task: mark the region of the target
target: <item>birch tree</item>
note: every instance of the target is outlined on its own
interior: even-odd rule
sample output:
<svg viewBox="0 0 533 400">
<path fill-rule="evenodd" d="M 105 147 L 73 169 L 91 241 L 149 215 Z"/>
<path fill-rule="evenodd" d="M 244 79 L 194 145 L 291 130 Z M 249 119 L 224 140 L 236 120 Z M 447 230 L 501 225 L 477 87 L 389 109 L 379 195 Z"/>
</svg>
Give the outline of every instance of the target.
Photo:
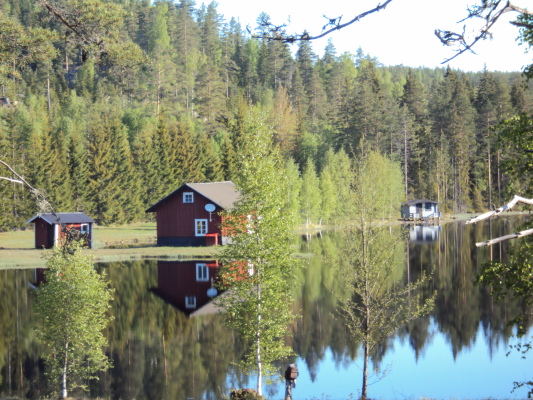
<svg viewBox="0 0 533 400">
<path fill-rule="evenodd" d="M 377 346 L 409 321 L 426 314 L 433 308 L 434 296 L 424 300 L 417 290 L 426 282 L 425 278 L 415 282 L 402 283 L 404 259 L 404 242 L 398 230 L 389 230 L 380 225 L 382 217 L 388 217 L 393 209 L 397 209 L 403 190 L 400 166 L 371 151 L 368 156 L 355 160 L 354 181 L 352 186 L 353 222 L 344 232 L 345 245 L 343 256 L 336 265 L 339 284 L 347 295 L 340 297 L 338 310 L 353 339 L 363 345 L 363 375 L 360 399 L 368 399 L 367 388 L 369 384 L 369 365 L 370 359 Z M 387 176 L 395 176 L 400 184 L 395 187 L 391 186 Z"/>
<path fill-rule="evenodd" d="M 102 334 L 111 318 L 105 314 L 112 299 L 112 292 L 104 278 L 94 270 L 92 258 L 83 254 L 75 245 L 61 248 L 55 247 L 46 264 L 48 269 L 45 273 L 46 282 L 37 290 L 36 312 L 40 325 L 38 335 L 45 345 L 43 356 L 49 377 L 59 386 L 62 398 L 67 398 L 69 390 L 77 388 L 87 389 L 85 382 L 89 379 L 97 379 L 97 373 L 110 367 L 110 363 L 104 351 L 108 341 Z"/>
<path fill-rule="evenodd" d="M 288 334 L 287 327 L 296 318 L 292 310 L 291 288 L 296 282 L 294 274 L 298 264 L 291 256 L 291 246 L 296 218 L 293 207 L 288 206 L 289 180 L 284 171 L 279 154 L 272 142 L 273 132 L 265 123 L 265 117 L 256 109 L 248 109 L 241 117 L 236 143 L 238 171 L 236 181 L 241 196 L 235 207 L 224 216 L 223 228 L 231 235 L 231 243 L 223 250 L 220 288 L 228 291 L 217 299 L 225 310 L 228 325 L 236 330 L 243 338 L 247 348 L 244 359 L 239 362 L 246 372 L 254 372 L 257 376 L 257 394 L 261 397 L 264 376 L 268 378 L 280 372 L 273 363 L 293 354 L 291 348 L 286 345 L 285 338 Z"/>
</svg>

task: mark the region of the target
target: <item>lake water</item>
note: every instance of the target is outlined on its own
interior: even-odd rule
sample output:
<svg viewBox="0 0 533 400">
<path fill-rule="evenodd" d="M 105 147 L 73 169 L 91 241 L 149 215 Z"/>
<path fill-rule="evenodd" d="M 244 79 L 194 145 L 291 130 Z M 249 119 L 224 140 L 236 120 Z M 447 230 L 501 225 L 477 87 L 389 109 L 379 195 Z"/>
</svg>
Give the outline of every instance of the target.
<svg viewBox="0 0 533 400">
<path fill-rule="evenodd" d="M 533 355 L 524 360 L 515 352 L 508 353 L 509 345 L 517 342 L 505 322 L 520 311 L 520 306 L 509 301 L 496 303 L 487 289 L 475 284 L 475 275 L 481 264 L 489 259 L 505 258 L 508 243 L 489 248 L 476 248 L 474 243 L 515 231 L 520 222 L 517 218 L 504 217 L 495 221 L 466 226 L 460 222 L 434 227 L 420 227 L 411 229 L 408 250 L 401 267 L 404 280 L 414 280 L 423 272 L 432 273 L 431 284 L 425 288 L 428 294 L 437 289 L 436 307 L 430 315 L 412 322 L 379 348 L 373 358 L 374 366 L 389 372 L 368 389 L 369 397 L 377 399 L 413 399 L 424 398 L 447 399 L 521 399 L 527 397 L 527 389 L 511 393 L 514 381 L 532 379 Z M 108 351 L 115 367 L 91 384 L 91 397 L 119 399 L 220 399 L 234 387 L 254 387 L 253 377 L 244 376 L 234 365 L 242 353 L 242 346 L 234 332 L 225 327 L 220 316 L 213 312 L 208 294 L 217 264 L 213 261 L 169 262 L 141 261 L 102 264 L 115 291 L 114 318 L 106 333 L 110 345 Z M 302 241 L 301 251 L 312 255 L 303 259 L 305 265 L 300 274 L 301 286 L 294 291 L 295 307 L 302 315 L 290 329 L 294 332 L 291 344 L 298 356 L 295 360 L 300 372 L 293 399 L 346 399 L 358 397 L 362 376 L 361 349 L 350 338 L 340 320 L 334 316 L 336 303 L 334 271 L 330 266 L 338 255 L 339 237 L 332 233 Z M 34 270 L 0 271 L 0 397 L 39 398 L 47 396 L 50 390 L 39 355 L 42 348 L 35 338 L 36 325 L 32 317 L 33 292 L 27 284 L 36 280 Z M 268 398 L 283 399 L 284 384 L 273 384 L 263 389 Z"/>
</svg>

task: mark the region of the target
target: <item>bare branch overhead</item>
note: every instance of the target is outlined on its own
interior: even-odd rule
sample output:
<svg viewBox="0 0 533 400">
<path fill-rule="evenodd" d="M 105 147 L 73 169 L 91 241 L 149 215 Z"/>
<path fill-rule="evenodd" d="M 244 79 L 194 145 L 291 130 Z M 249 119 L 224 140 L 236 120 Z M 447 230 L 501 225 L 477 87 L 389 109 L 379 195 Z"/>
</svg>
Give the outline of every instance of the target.
<svg viewBox="0 0 533 400">
<path fill-rule="evenodd" d="M 443 61 L 442 64 L 447 63 L 467 51 L 475 54 L 473 48 L 476 43 L 483 40 L 492 39 L 492 30 L 494 26 L 503 15 L 509 12 L 515 12 L 524 15 L 533 15 L 525 8 L 519 7 L 513 4 L 508 0 L 482 0 L 480 5 L 476 5 L 467 8 L 468 14 L 461 22 L 464 22 L 470 19 L 480 19 L 484 21 L 483 25 L 475 31 L 478 32 L 472 36 L 468 35 L 464 24 L 461 33 L 446 30 L 436 29 L 435 34 L 444 46 L 457 46 L 457 50 L 453 56 Z M 519 27 L 531 28 L 531 25 L 516 21 L 510 23 Z"/>
<path fill-rule="evenodd" d="M 264 18 L 259 21 L 259 26 L 255 29 L 261 32 L 260 34 L 253 34 L 250 26 L 247 26 L 247 31 L 251 34 L 253 38 L 257 38 L 269 40 L 275 40 L 289 43 L 293 43 L 297 41 L 314 40 L 322 38 L 334 32 L 344 28 L 366 17 L 371 14 L 378 12 L 386 8 L 393 0 L 387 0 L 382 4 L 380 3 L 375 7 L 362 13 L 357 15 L 347 22 L 341 23 L 343 16 L 340 16 L 332 18 L 324 15 L 326 22 L 322 29 L 322 33 L 315 35 L 311 34 L 306 31 L 300 34 L 288 34 L 286 29 L 288 24 L 275 25 L 268 18 Z"/>
</svg>

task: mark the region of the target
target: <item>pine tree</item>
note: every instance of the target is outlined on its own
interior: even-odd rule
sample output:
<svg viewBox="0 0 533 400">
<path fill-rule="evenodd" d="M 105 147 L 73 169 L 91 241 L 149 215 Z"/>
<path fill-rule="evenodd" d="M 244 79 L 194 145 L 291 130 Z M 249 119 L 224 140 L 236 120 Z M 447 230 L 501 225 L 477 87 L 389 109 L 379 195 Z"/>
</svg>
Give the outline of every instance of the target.
<svg viewBox="0 0 533 400">
<path fill-rule="evenodd" d="M 237 155 L 236 154 L 233 146 L 233 142 L 230 137 L 225 137 L 222 143 L 221 152 L 221 158 L 222 168 L 224 172 L 224 180 L 228 180 L 232 181 L 237 173 L 236 159 Z"/>
<path fill-rule="evenodd" d="M 134 162 L 134 168 L 138 171 L 139 177 L 142 187 L 141 198 L 145 208 L 154 204 L 161 199 L 158 171 L 159 161 L 158 156 L 153 145 L 152 134 L 150 131 L 146 130 L 137 136 L 133 146 Z"/>
<path fill-rule="evenodd" d="M 72 184 L 72 189 L 73 211 L 84 212 L 88 207 L 87 203 L 88 191 L 88 175 L 87 154 L 84 142 L 78 135 L 72 135 L 70 138 L 68 150 L 68 165 L 70 181 Z"/>
<path fill-rule="evenodd" d="M 172 164 L 176 161 L 172 156 L 172 143 L 168 121 L 164 115 L 159 119 L 156 131 L 154 133 L 152 140 L 152 146 L 155 154 L 156 174 L 158 178 L 158 182 L 155 195 L 160 198 L 169 193 L 173 190 Z"/>
<path fill-rule="evenodd" d="M 120 129 L 116 125 L 116 121 L 109 111 L 100 111 L 98 108 L 93 111 L 93 117 L 88 126 L 87 143 L 87 160 L 89 165 L 88 182 L 88 198 L 90 202 L 90 213 L 98 224 L 106 225 L 114 222 L 113 217 L 116 208 L 121 206 L 114 200 L 118 189 L 118 181 L 122 178 L 117 173 L 117 164 L 115 163 L 113 143 L 114 134 L 113 129 Z"/>
<path fill-rule="evenodd" d="M 279 86 L 274 100 L 274 104 L 269 117 L 275 132 L 275 141 L 283 155 L 290 155 L 294 154 L 298 136 L 298 121 L 297 116 L 291 104 L 286 90 L 283 86 Z"/>
<path fill-rule="evenodd" d="M 487 163 L 475 163 L 480 165 L 474 169 L 474 191 L 473 198 L 478 203 L 474 205 L 477 210 L 482 210 L 484 205 L 490 209 L 492 202 L 493 174 L 494 154 L 493 144 L 490 139 L 491 129 L 497 122 L 496 85 L 496 81 L 494 75 L 485 68 L 478 86 L 474 105 L 477 111 L 476 122 L 476 131 L 477 153 L 478 159 L 486 158 Z M 487 188 L 487 192 L 482 191 L 482 188 Z M 483 201 L 483 196 L 486 201 Z"/>
<path fill-rule="evenodd" d="M 472 94 L 471 87 L 467 80 L 466 76 L 461 76 L 456 72 L 448 68 L 443 80 L 435 89 L 430 109 L 433 116 L 433 131 L 436 135 L 439 145 L 440 154 L 451 161 L 452 181 L 446 188 L 446 193 L 442 193 L 444 202 L 455 212 L 466 211 L 470 206 L 470 174 L 472 159 L 472 154 L 475 154 L 474 129 L 474 110 L 472 104 Z M 449 154 L 443 154 L 446 148 Z"/>
<path fill-rule="evenodd" d="M 327 98 L 323 83 L 317 69 L 313 67 L 309 81 L 306 87 L 307 89 L 307 98 L 309 103 L 308 105 L 307 114 L 311 126 L 317 126 L 321 121 L 325 120 L 327 113 L 327 108 L 323 105 L 327 103 Z"/>
<path fill-rule="evenodd" d="M 128 223 L 139 219 L 143 214 L 143 206 L 141 196 L 142 185 L 140 185 L 139 176 L 134 166 L 126 131 L 116 115 L 114 123 L 115 127 L 112 132 L 112 141 L 113 163 L 116 167 L 115 172 L 118 179 L 117 183 L 117 187 L 113 197 L 113 203 L 117 205 L 110 212 L 109 219 L 114 223 L 119 224 Z"/>
<path fill-rule="evenodd" d="M 172 40 L 176 51 L 178 70 L 178 101 L 181 102 L 184 109 L 189 110 L 193 110 L 193 100 L 195 83 L 193 82 L 198 71 L 199 49 L 200 38 L 198 29 L 193 16 L 195 12 L 193 0 L 180 0 L 178 6 L 178 12 L 176 24 L 175 36 Z"/>
<path fill-rule="evenodd" d="M 189 124 L 182 121 L 180 121 L 177 126 L 177 143 L 178 147 L 177 152 L 177 160 L 182 170 L 182 176 L 183 182 L 201 182 L 203 177 L 202 166 L 199 160 L 199 150 L 195 142 L 196 138 L 193 138 L 193 133 Z"/>
<path fill-rule="evenodd" d="M 351 153 L 360 148 L 360 144 L 363 140 L 372 149 L 377 151 L 381 150 L 384 141 L 383 134 L 384 127 L 383 122 L 383 115 L 385 111 L 385 94 L 383 90 L 381 80 L 377 72 L 375 64 L 372 62 L 364 60 L 359 68 L 354 91 L 341 118 L 345 124 L 337 141 L 338 146 L 344 148 L 346 152 Z"/>
<path fill-rule="evenodd" d="M 197 14 L 197 19 L 200 31 L 201 45 L 201 50 L 204 56 L 212 62 L 216 66 L 220 68 L 222 56 L 222 48 L 219 36 L 219 32 L 221 24 L 221 18 L 216 9 L 217 4 L 215 2 L 211 2 L 206 7 L 203 3 Z"/>
<path fill-rule="evenodd" d="M 407 198 L 429 198 L 431 193 L 427 185 L 433 170 L 429 163 L 430 155 L 434 146 L 429 130 L 427 97 L 422 84 L 412 69 L 409 69 L 403 89 L 400 105 L 402 108 L 402 114 L 401 128 L 404 135 L 403 155 L 404 175 L 404 180 L 406 188 Z"/>
<path fill-rule="evenodd" d="M 214 132 L 220 125 L 220 117 L 224 115 L 226 110 L 226 98 L 224 89 L 225 85 L 220 76 L 219 69 L 210 59 L 207 59 L 200 69 L 197 81 L 196 102 L 198 114 L 204 119 L 210 132 Z"/>
<path fill-rule="evenodd" d="M 211 182 L 222 181 L 224 172 L 223 170 L 221 161 L 213 139 L 209 138 L 205 132 L 201 132 L 197 139 L 197 145 L 198 153 L 197 163 L 202 173 L 201 180 Z"/>
</svg>

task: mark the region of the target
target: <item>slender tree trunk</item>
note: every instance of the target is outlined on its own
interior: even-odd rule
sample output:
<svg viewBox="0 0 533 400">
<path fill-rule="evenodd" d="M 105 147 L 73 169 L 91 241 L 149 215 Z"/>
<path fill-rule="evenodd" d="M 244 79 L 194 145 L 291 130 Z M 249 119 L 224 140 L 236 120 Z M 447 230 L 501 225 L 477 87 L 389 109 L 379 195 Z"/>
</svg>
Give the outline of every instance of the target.
<svg viewBox="0 0 533 400">
<path fill-rule="evenodd" d="M 404 117 L 404 127 L 403 131 L 404 141 L 404 174 L 405 194 L 405 198 L 407 201 L 408 197 L 408 159 L 407 138 L 407 130 L 405 122 L 405 115 Z M 392 150 L 391 148 L 391 152 L 392 154 Z"/>
<path fill-rule="evenodd" d="M 257 284 L 258 308 L 258 318 L 257 322 L 258 324 L 256 336 L 256 357 L 258 373 L 257 374 L 257 395 L 262 397 L 262 370 L 261 347 L 261 305 L 260 306 L 261 299 L 261 286 Z"/>
<path fill-rule="evenodd" d="M 492 206 L 492 174 L 491 155 L 490 142 L 489 140 L 488 149 L 488 200 L 489 204 L 488 205 L 488 209 L 490 210 Z"/>
<path fill-rule="evenodd" d="M 497 174 L 498 194 L 498 204 L 501 204 L 501 172 L 500 167 L 501 151 L 502 150 L 498 149 L 497 154 Z"/>
<path fill-rule="evenodd" d="M 48 111 L 50 114 L 51 108 L 51 104 L 50 87 L 50 75 L 48 72 L 47 79 L 47 99 Z"/>
<path fill-rule="evenodd" d="M 68 340 L 65 346 L 64 359 L 63 371 L 62 376 L 62 385 L 61 383 L 62 389 L 62 397 L 63 399 L 67 398 L 68 393 L 67 392 L 67 376 L 68 356 L 68 349 L 69 345 Z"/>
<path fill-rule="evenodd" d="M 367 395 L 368 375 L 368 364 L 369 362 L 368 345 L 366 344 L 363 345 L 364 351 L 364 356 L 363 373 L 362 390 L 361 395 L 361 399 L 367 399 Z"/>
</svg>

